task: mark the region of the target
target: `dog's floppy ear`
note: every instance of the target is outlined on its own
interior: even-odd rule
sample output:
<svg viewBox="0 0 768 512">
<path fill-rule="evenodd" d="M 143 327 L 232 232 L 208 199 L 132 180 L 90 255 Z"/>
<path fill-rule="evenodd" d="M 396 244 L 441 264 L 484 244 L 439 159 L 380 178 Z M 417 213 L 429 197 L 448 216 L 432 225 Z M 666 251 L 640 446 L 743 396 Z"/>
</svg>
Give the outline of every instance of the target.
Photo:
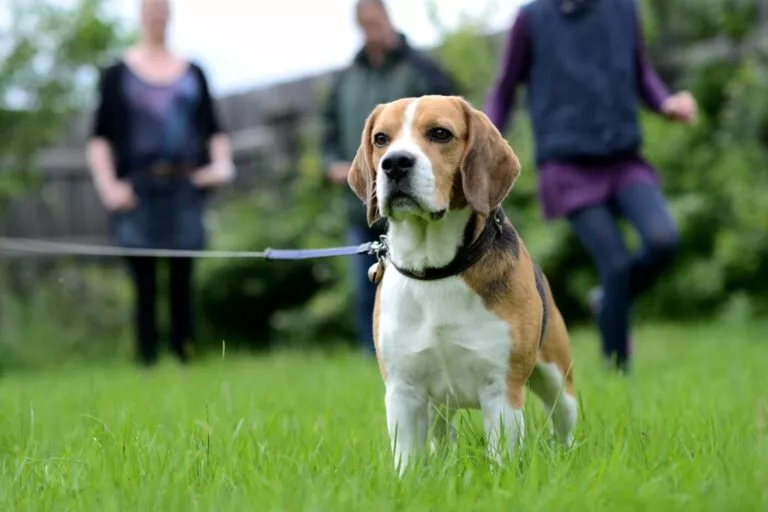
<svg viewBox="0 0 768 512">
<path fill-rule="evenodd" d="M 460 167 L 462 190 L 468 205 L 479 214 L 487 216 L 502 203 L 520 173 L 520 161 L 510 146 L 486 115 L 472 107 L 463 97 L 461 101 L 464 111 L 468 129 L 468 141 Z"/>
<path fill-rule="evenodd" d="M 365 202 L 367 209 L 367 220 L 370 227 L 380 218 L 376 190 L 376 171 L 373 161 L 372 129 L 376 119 L 383 106 L 379 104 L 368 116 L 362 133 L 360 146 L 352 163 L 348 177 L 348 184 L 358 197 Z"/>
</svg>

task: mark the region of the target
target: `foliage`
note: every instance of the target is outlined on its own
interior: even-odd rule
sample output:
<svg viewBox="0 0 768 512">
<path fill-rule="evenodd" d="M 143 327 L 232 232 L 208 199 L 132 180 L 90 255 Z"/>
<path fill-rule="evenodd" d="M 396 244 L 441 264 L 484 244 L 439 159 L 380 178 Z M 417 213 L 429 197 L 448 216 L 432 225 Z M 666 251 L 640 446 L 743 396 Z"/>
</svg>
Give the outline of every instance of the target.
<svg viewBox="0 0 768 512">
<path fill-rule="evenodd" d="M 644 0 L 640 2 L 647 12 L 654 13 L 661 18 L 661 24 L 667 36 L 671 41 L 683 43 L 705 40 L 715 37 L 724 37 L 733 41 L 741 41 L 753 28 L 759 12 L 759 0 Z"/>
<path fill-rule="evenodd" d="M 0 44 L 0 130 L 3 134 L 0 144 L 0 160 L 4 163 L 0 175 L 0 212 L 8 199 L 36 183 L 28 169 L 40 150 L 53 144 L 61 137 L 71 116 L 86 105 L 88 86 L 95 78 L 95 67 L 124 42 L 127 35 L 116 19 L 107 12 L 108 0 L 79 0 L 68 7 L 46 0 L 15 0 L 10 3 L 10 22 Z"/>
<path fill-rule="evenodd" d="M 498 38 L 487 37 L 487 22 L 495 13 L 498 2 L 491 0 L 484 2 L 483 8 L 479 14 L 462 13 L 460 25 L 453 29 L 447 27 L 440 17 L 439 1 L 434 0 L 426 0 L 430 23 L 441 33 L 441 41 L 432 53 L 455 81 L 460 94 L 475 105 L 482 105 L 490 85 L 493 81 L 498 60 Z"/>
<path fill-rule="evenodd" d="M 6 264 L 4 293 L 0 297 L 0 311 L 2 318 L 0 325 L 0 374 L 5 370 L 61 366 L 74 361 L 106 361 L 120 355 L 130 358 L 133 348 L 129 341 L 127 327 L 131 319 L 131 292 L 122 268 L 107 267 L 68 262 L 49 263 L 12 260 Z"/>
<path fill-rule="evenodd" d="M 41 150 L 52 145 L 63 135 L 70 119 L 85 106 L 96 77 L 96 67 L 123 45 L 128 34 L 108 11 L 109 0 L 78 0 L 66 6 L 47 0 L 14 0 L 9 5 L 10 24 L 4 28 L 0 47 L 0 141 L 0 217 L 9 199 L 21 194 L 38 183 L 38 175 L 29 172 Z M 61 360 L 74 351 L 86 356 L 105 347 L 91 344 L 92 336 L 112 339 L 100 322 L 111 315 L 103 310 L 111 302 L 99 302 L 100 294 L 88 295 L 98 299 L 94 303 L 70 301 L 56 279 L 35 283 L 31 297 L 14 297 L 7 293 L 17 269 L 0 261 L 0 288 L 3 292 L 0 318 L 0 364 L 16 366 Z M 91 316 L 88 309 L 75 311 L 74 306 L 84 306 L 97 308 L 99 314 Z M 92 324 L 71 321 L 74 317 L 93 320 Z"/>
<path fill-rule="evenodd" d="M 657 315 L 692 316 L 719 311 L 731 318 L 736 310 L 743 316 L 763 313 L 767 307 L 763 284 L 768 278 L 768 106 L 764 92 L 768 71 L 768 62 L 764 49 L 759 48 L 741 54 L 739 59 L 717 61 L 689 67 L 682 82 L 699 99 L 703 119 L 695 129 L 664 126 L 657 120 L 648 120 L 646 127 L 648 154 L 662 171 L 671 206 L 679 223 L 684 243 L 676 271 L 653 292 L 645 310 Z M 750 26 L 744 19 L 753 20 L 757 2 L 709 2 L 699 15 L 700 38 L 722 33 L 718 26 L 729 27 L 725 34 L 732 40 L 742 41 L 750 37 Z M 694 8 L 683 3 L 688 13 Z"/>
</svg>

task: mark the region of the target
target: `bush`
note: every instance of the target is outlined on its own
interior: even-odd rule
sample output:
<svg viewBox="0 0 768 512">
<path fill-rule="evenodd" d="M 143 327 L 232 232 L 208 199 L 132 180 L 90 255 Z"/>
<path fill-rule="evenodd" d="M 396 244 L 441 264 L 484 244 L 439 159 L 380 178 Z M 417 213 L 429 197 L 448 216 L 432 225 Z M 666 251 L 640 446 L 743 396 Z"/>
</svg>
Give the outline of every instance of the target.
<svg viewBox="0 0 768 512">
<path fill-rule="evenodd" d="M 351 318 L 346 312 L 352 297 L 343 277 L 348 261 L 342 258 L 297 261 L 281 261 L 257 259 L 239 260 L 207 260 L 202 263 L 198 276 L 199 298 L 203 322 L 200 339 L 220 345 L 222 340 L 232 344 L 257 349 L 267 348 L 278 338 L 281 342 L 302 344 L 335 339 L 350 339 L 352 332 Z M 301 158 L 297 163 L 297 173 L 289 173 L 290 177 L 275 190 L 258 189 L 244 198 L 227 203 L 212 215 L 210 226 L 212 246 L 230 249 L 258 251 L 268 248 L 314 248 L 336 246 L 346 243 L 343 237 L 344 218 L 341 214 L 340 191 L 324 181 L 317 144 L 310 134 Z"/>
<path fill-rule="evenodd" d="M 0 370 L 36 368 L 53 365 L 60 366 L 73 361 L 106 361 L 118 356 L 131 357 L 133 348 L 130 340 L 131 294 L 129 283 L 122 268 L 69 263 L 45 264 L 41 262 L 15 260 L 6 262 L 0 269 L 0 289 L 5 291 L 0 297 Z"/>
</svg>

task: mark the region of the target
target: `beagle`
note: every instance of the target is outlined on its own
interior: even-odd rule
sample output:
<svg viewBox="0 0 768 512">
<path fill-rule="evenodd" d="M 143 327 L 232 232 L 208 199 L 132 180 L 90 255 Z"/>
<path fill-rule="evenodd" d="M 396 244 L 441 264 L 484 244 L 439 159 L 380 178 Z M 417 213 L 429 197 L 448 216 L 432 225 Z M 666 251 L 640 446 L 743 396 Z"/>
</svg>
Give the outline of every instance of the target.
<svg viewBox="0 0 768 512">
<path fill-rule="evenodd" d="M 401 476 L 411 460 L 426 449 L 429 431 L 433 428 L 432 449 L 445 439 L 456 440 L 451 418 L 458 408 L 482 409 L 487 449 L 492 460 L 503 464 L 504 454 L 512 456 L 523 439 L 525 387 L 530 387 L 540 398 L 550 416 L 555 436 L 569 447 L 578 411 L 573 384 L 572 357 L 566 325 L 554 302 L 548 283 L 531 259 L 521 238 L 502 212 L 501 205 L 521 170 L 517 155 L 487 117 L 461 97 L 425 96 L 378 105 L 369 115 L 348 178 L 349 185 L 366 206 L 369 225 L 384 217 L 389 223 L 379 262 L 370 274 L 377 284 L 373 321 L 377 360 L 385 385 L 386 422 L 396 469 Z"/>
</svg>

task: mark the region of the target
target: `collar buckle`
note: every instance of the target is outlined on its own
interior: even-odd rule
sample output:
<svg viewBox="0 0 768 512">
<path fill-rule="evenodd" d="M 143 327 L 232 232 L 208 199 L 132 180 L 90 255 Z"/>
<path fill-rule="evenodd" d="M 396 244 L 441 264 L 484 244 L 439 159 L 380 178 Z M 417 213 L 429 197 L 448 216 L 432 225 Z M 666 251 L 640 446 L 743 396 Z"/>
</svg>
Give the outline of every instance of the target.
<svg viewBox="0 0 768 512">
<path fill-rule="evenodd" d="M 503 222 L 504 220 L 502 211 L 500 208 L 493 214 L 494 218 L 494 224 L 499 234 L 503 234 Z"/>
</svg>

